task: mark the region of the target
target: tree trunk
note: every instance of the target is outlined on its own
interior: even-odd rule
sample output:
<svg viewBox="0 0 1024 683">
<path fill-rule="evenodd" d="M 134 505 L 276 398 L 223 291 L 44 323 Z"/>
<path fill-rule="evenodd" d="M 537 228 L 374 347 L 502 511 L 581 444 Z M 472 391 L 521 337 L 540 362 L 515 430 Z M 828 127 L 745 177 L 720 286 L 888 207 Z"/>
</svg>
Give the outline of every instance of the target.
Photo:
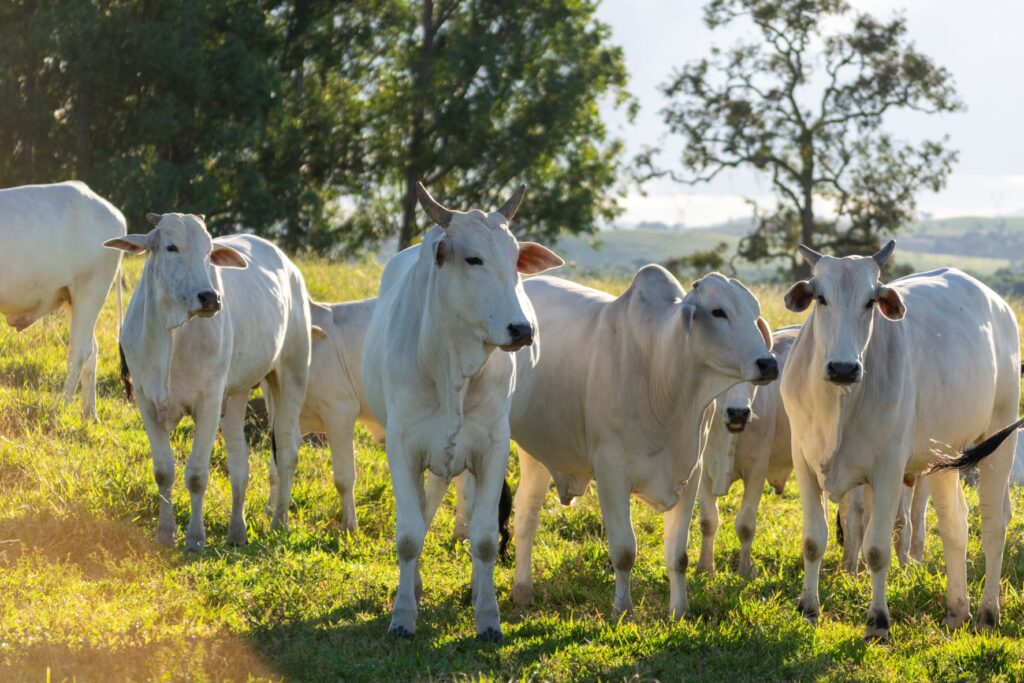
<svg viewBox="0 0 1024 683">
<path fill-rule="evenodd" d="M 422 26 L 423 32 L 423 41 L 418 62 L 414 66 L 411 76 L 413 81 L 409 144 L 409 154 L 406 166 L 402 221 L 400 229 L 398 246 L 400 250 L 410 246 L 417 227 L 416 220 L 416 184 L 421 178 L 426 170 L 425 135 L 425 111 L 431 73 L 430 64 L 434 47 L 434 39 L 438 27 L 434 24 L 434 7 L 433 0 L 423 0 Z"/>
</svg>

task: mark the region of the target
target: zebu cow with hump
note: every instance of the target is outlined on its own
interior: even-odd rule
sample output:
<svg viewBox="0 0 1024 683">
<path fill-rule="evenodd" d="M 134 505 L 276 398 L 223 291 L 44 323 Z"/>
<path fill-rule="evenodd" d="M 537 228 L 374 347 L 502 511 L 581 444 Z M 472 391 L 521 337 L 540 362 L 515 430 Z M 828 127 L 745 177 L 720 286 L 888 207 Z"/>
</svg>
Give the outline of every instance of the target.
<svg viewBox="0 0 1024 683">
<path fill-rule="evenodd" d="M 815 304 L 790 352 L 780 388 L 792 428 L 793 459 L 803 507 L 803 550 L 805 573 L 800 609 L 813 622 L 819 614 L 818 574 L 827 539 L 826 499 L 837 500 L 856 486 L 866 483 L 871 493 L 870 519 L 864 537 L 864 554 L 873 579 L 866 633 L 868 637 L 887 637 L 890 623 L 885 589 L 893 526 L 904 484 L 970 443 L 977 443 L 1016 417 L 1020 398 L 1018 325 L 1010 306 L 986 286 L 958 270 L 947 268 L 911 275 L 884 285 L 879 280 L 880 271 L 893 252 L 893 241 L 872 257 L 829 258 L 801 245 L 801 252 L 813 270 L 813 279 L 794 284 L 784 298 L 790 311 L 803 311 Z M 1008 485 L 1016 438 L 1014 433 L 980 466 L 979 495 L 986 574 L 978 624 L 993 628 L 999 621 L 999 578 L 1010 508 Z M 948 611 L 944 624 L 955 628 L 970 619 L 966 577 L 967 509 L 956 471 L 945 469 L 927 475 L 946 558 Z"/>
<path fill-rule="evenodd" d="M 510 352 L 533 343 L 537 332 L 533 311 L 523 291 L 520 275 L 537 273 L 562 264 L 561 259 L 541 245 L 517 242 L 507 227 L 523 198 L 525 185 L 496 212 L 457 212 L 442 207 L 419 185 L 419 202 L 436 225 L 427 232 L 421 244 L 402 251 L 390 260 L 383 273 L 380 294 L 368 328 L 362 355 L 362 378 L 369 407 L 386 432 L 386 450 L 396 503 L 396 539 L 400 578 L 388 634 L 406 638 L 413 636 L 421 587 L 418 562 L 433 511 L 423 486 L 423 472 L 428 469 L 435 489 L 467 470 L 475 487 L 468 526 L 473 564 L 471 583 L 478 640 L 495 641 L 502 638 L 493 574 L 498 548 L 498 511 L 509 451 L 508 417 L 516 360 Z"/>
<path fill-rule="evenodd" d="M 780 495 L 792 470 L 789 422 L 782 404 L 778 382 L 763 387 L 741 382 L 715 400 L 715 408 L 702 455 L 702 479 L 700 491 L 700 525 L 702 536 L 702 547 L 696 570 L 714 574 L 714 542 L 719 524 L 717 498 L 726 494 L 734 481 L 743 480 L 743 498 L 735 519 L 735 530 L 740 543 L 738 574 L 748 576 L 752 569 L 751 549 L 757 524 L 757 513 L 766 480 Z M 788 354 L 799 328 L 789 327 L 774 331 L 772 352 L 780 368 L 784 368 Z"/>
<path fill-rule="evenodd" d="M 688 610 L 685 580 L 688 532 L 701 472 L 699 457 L 703 415 L 713 399 L 740 381 L 769 382 L 778 377 L 777 361 L 770 355 L 771 335 L 756 298 L 740 283 L 716 273 L 705 276 L 688 293 L 662 266 L 650 265 L 640 269 L 629 288 L 619 298 L 557 278 L 533 278 L 524 283 L 545 336 L 538 364 L 531 365 L 521 350 L 511 416 L 512 437 L 518 443 L 521 479 L 514 503 L 516 566 L 512 595 L 518 605 L 533 599 L 531 553 L 540 510 L 553 476 L 563 505 L 584 493 L 591 479 L 595 479 L 615 577 L 614 615 L 632 610 L 629 582 L 637 551 L 630 513 L 630 495 L 634 495 L 664 514 L 664 549 L 670 584 L 669 613 L 680 619 Z"/>
<path fill-rule="evenodd" d="M 219 424 L 225 441 L 232 492 L 232 509 L 227 539 L 231 544 L 244 545 L 247 539 L 244 506 L 248 477 L 248 452 L 243 428 L 249 390 L 266 381 L 277 483 L 273 527 L 286 527 L 298 446 L 298 419 L 309 371 L 311 326 L 306 285 L 299 271 L 275 245 L 249 234 L 211 239 L 202 216 L 173 213 L 146 216 L 155 227 L 147 234 L 133 234 L 105 242 L 105 246 L 137 254 L 148 253 L 141 279 L 129 305 L 120 337 L 126 374 L 130 372 L 141 417 L 149 439 L 160 500 L 157 540 L 170 545 L 174 542 L 176 526 L 170 498 L 176 466 L 170 445 L 170 432 L 186 414 L 195 420 L 194 443 L 184 472 L 193 510 L 185 543 L 187 550 L 200 551 L 206 542 L 202 503 L 208 482 L 210 457 Z"/>
<path fill-rule="evenodd" d="M 81 411 L 86 419 L 96 419 L 96 376 L 98 348 L 94 335 L 95 325 L 120 263 L 120 254 L 101 248 L 102 241 L 126 234 L 126 222 L 121 212 L 81 182 L 74 181 L 50 185 L 32 185 L 0 190 L 0 294 L 0 313 L 19 333 L 47 314 L 63 306 L 69 310 L 71 316 L 66 377 L 61 398 L 70 404 L 81 380 Z"/>
</svg>

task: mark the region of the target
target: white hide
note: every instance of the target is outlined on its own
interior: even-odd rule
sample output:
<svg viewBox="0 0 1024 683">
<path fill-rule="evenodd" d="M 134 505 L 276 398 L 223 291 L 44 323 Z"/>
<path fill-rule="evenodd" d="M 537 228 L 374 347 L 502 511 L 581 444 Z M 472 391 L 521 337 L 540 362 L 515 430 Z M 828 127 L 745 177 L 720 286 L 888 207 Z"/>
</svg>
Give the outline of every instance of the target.
<svg viewBox="0 0 1024 683">
<path fill-rule="evenodd" d="M 48 185 L 32 185 L 0 190 L 0 293 L 0 311 L 7 323 L 20 332 L 47 314 L 62 306 L 69 308 L 71 318 L 66 378 L 62 393 L 64 403 L 70 403 L 81 379 L 82 392 L 81 407 L 85 419 L 96 419 L 96 381 L 97 347 L 93 332 L 97 318 L 119 267 L 120 253 L 102 248 L 103 241 L 126 234 L 125 219 L 119 210 L 78 181 Z"/>
</svg>

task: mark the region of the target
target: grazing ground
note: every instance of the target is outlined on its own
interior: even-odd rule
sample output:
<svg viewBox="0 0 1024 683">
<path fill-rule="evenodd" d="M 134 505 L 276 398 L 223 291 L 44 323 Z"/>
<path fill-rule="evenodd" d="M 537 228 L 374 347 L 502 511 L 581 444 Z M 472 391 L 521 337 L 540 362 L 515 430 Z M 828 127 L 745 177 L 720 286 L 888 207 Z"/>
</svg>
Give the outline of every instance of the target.
<svg viewBox="0 0 1024 683">
<path fill-rule="evenodd" d="M 499 566 L 497 580 L 506 638 L 502 646 L 476 644 L 469 598 L 470 559 L 466 543 L 452 542 L 451 494 L 429 535 L 422 564 L 425 589 L 417 634 L 412 643 L 385 638 L 397 575 L 393 536 L 394 508 L 383 454 L 361 430 L 357 452 L 359 532 L 344 536 L 337 525 L 340 506 L 331 481 L 326 449 L 302 447 L 290 532 L 272 533 L 262 512 L 267 496 L 267 441 L 254 448 L 247 510 L 251 542 L 244 550 L 225 546 L 230 497 L 223 447 L 217 444 L 206 505 L 209 548 L 199 556 L 154 545 L 157 499 L 147 443 L 136 409 L 122 399 L 117 379 L 116 297 L 110 295 L 100 327 L 100 424 L 83 424 L 76 409 L 59 405 L 67 330 L 66 316 L 51 316 L 20 335 L 0 328 L 0 681 L 237 680 L 573 680 L 945 680 L 1024 680 L 1024 524 L 1018 515 L 1011 526 L 1004 563 L 1002 628 L 995 634 L 943 630 L 944 568 L 932 512 L 924 565 L 890 570 L 891 643 L 867 643 L 861 638 L 871 583 L 865 575 L 852 578 L 839 571 L 839 551 L 830 547 L 822 575 L 823 618 L 817 630 L 806 624 L 795 611 L 801 580 L 799 498 L 791 480 L 783 494 L 765 493 L 754 550 L 757 575 L 749 582 L 734 574 L 739 548 L 730 524 L 739 501 L 738 484 L 724 500 L 715 578 L 690 574 L 691 616 L 677 625 L 666 618 L 668 587 L 662 560 L 660 517 L 634 502 L 639 555 L 633 579 L 636 616 L 623 624 L 609 620 L 614 585 L 594 493 L 565 510 L 549 494 L 535 551 L 536 605 L 523 610 L 510 605 L 511 567 Z M 380 268 L 302 262 L 314 298 L 346 301 L 373 293 Z M 192 434 L 187 422 L 174 435 L 179 466 L 173 501 L 180 530 L 187 524 L 189 504 L 180 473 Z M 972 598 L 978 601 L 983 568 L 974 490 L 968 489 L 972 534 L 968 550 Z M 758 289 L 772 326 L 796 321 L 781 308 L 781 289 Z M 126 259 L 129 286 L 137 280 L 139 261 Z M 699 531 L 696 521 L 691 532 L 691 558 L 698 554 Z M 597 285 L 620 292 L 624 281 L 604 281 Z M 1024 497 L 1017 489 L 1013 501 L 1020 510 Z"/>
</svg>

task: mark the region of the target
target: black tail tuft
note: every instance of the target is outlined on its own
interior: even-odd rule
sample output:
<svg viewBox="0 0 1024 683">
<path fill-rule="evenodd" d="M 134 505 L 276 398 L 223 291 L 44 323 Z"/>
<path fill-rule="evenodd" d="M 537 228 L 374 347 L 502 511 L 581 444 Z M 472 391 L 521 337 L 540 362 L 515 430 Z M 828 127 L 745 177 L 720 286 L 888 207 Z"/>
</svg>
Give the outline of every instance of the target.
<svg viewBox="0 0 1024 683">
<path fill-rule="evenodd" d="M 510 558 L 508 548 L 511 537 L 510 524 L 510 520 L 512 512 L 513 499 L 512 492 L 507 479 L 503 483 L 499 504 L 499 528 L 500 538 L 499 555 L 502 563 L 508 563 Z"/>
<path fill-rule="evenodd" d="M 271 429 L 270 432 L 271 443 L 273 463 L 276 465 L 277 463 L 277 455 L 276 438 L 273 429 Z"/>
<path fill-rule="evenodd" d="M 837 508 L 835 521 L 836 527 L 836 536 L 837 544 L 841 547 L 844 545 L 845 537 L 844 529 L 843 529 L 840 511 Z"/>
<path fill-rule="evenodd" d="M 1024 376 L 1024 361 L 1022 361 L 1020 365 L 1020 373 L 1023 378 Z"/>
<path fill-rule="evenodd" d="M 124 391 L 125 397 L 128 402 L 134 402 L 135 398 L 134 393 L 134 388 L 131 376 L 121 344 L 119 344 L 120 366 L 120 380 Z"/>
<path fill-rule="evenodd" d="M 963 473 L 969 470 L 995 451 L 1007 437 L 1024 424 L 1024 417 L 1012 423 L 992 436 L 973 447 L 968 449 L 959 457 L 942 460 L 931 467 L 929 472 L 958 469 Z"/>
</svg>

